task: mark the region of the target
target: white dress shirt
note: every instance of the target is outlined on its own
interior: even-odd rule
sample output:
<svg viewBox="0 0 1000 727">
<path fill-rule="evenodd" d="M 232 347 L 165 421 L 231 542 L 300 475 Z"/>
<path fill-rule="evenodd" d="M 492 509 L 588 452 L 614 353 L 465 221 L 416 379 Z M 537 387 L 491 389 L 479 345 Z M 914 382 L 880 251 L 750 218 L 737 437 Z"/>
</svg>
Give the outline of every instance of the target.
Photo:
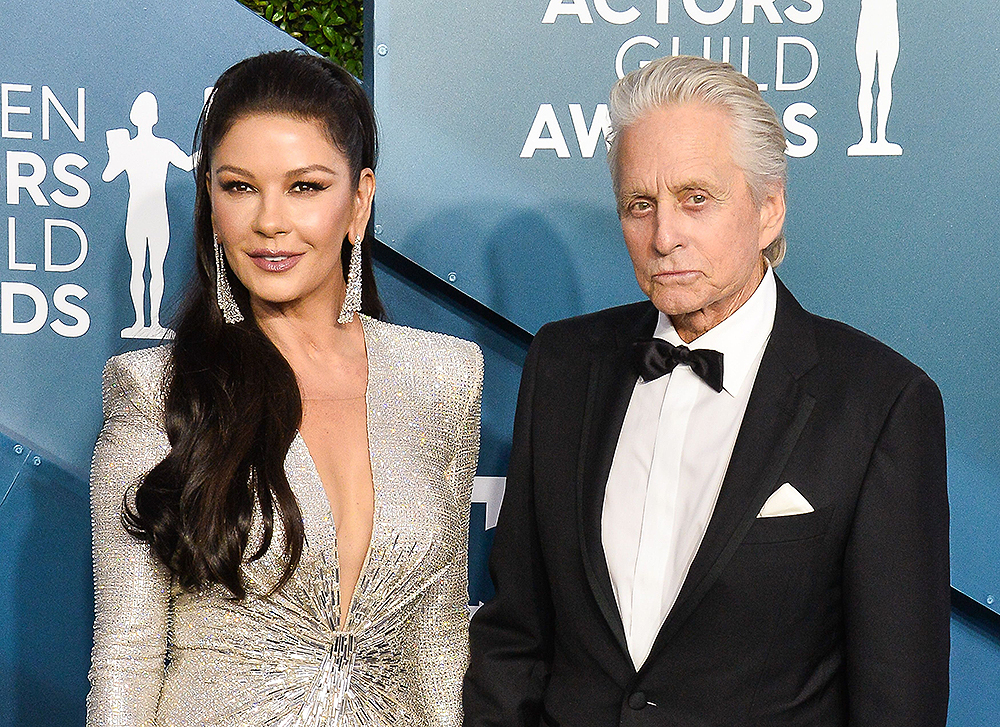
<svg viewBox="0 0 1000 727">
<path fill-rule="evenodd" d="M 618 440 L 607 485 L 602 514 L 602 542 L 629 649 L 636 670 L 644 663 L 655 639 L 680 590 L 712 516 L 765 347 L 773 326 L 776 302 L 776 284 L 771 269 L 749 299 L 727 319 L 686 345 L 662 312 L 653 336 L 692 349 L 715 349 L 723 354 L 723 391 L 716 393 L 686 365 L 678 365 L 671 373 L 649 382 L 637 379 Z"/>
</svg>

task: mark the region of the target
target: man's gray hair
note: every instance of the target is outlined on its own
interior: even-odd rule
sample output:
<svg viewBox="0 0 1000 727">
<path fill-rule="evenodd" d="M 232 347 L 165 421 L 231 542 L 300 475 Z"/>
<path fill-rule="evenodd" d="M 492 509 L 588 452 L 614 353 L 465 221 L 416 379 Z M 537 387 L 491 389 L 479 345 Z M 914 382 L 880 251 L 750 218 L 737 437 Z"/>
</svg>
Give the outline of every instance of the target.
<svg viewBox="0 0 1000 727">
<path fill-rule="evenodd" d="M 610 112 L 612 133 L 609 139 L 608 160 L 616 198 L 620 191 L 620 174 L 618 166 L 618 135 L 647 112 L 658 107 L 698 101 L 724 109 L 732 120 L 733 138 L 732 158 L 745 175 L 752 200 L 759 206 L 777 187 L 784 196 L 787 177 L 784 131 L 775 112 L 761 96 L 756 83 L 739 72 L 729 64 L 692 56 L 675 56 L 657 59 L 628 74 L 614 85 L 610 94 Z M 783 232 L 763 251 L 771 266 L 777 266 L 785 256 L 786 242 Z"/>
</svg>

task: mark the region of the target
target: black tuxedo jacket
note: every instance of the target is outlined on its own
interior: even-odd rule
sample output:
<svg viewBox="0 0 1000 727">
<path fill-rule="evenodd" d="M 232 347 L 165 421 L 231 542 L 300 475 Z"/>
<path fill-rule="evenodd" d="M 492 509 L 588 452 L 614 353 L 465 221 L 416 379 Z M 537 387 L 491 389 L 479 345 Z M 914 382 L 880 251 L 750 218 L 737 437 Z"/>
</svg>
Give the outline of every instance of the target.
<svg viewBox="0 0 1000 727">
<path fill-rule="evenodd" d="M 642 667 L 636 672 L 630 660 L 600 537 L 604 491 L 621 426 L 636 378 L 629 364 L 630 342 L 653 334 L 657 313 L 648 301 L 547 325 L 540 330 L 528 354 L 520 390 L 506 491 L 490 559 L 497 596 L 478 611 L 471 624 L 471 662 L 464 686 L 466 726 L 558 725 L 565 727 L 628 725 L 727 726 L 748 725 L 913 727 L 944 726 L 947 713 L 950 597 L 943 405 L 938 390 L 924 372 L 879 342 L 845 325 L 806 313 L 779 281 L 776 317 L 712 519 L 679 595 Z M 761 519 L 755 517 L 768 497 L 788 481 L 816 508 L 809 514 Z"/>
</svg>

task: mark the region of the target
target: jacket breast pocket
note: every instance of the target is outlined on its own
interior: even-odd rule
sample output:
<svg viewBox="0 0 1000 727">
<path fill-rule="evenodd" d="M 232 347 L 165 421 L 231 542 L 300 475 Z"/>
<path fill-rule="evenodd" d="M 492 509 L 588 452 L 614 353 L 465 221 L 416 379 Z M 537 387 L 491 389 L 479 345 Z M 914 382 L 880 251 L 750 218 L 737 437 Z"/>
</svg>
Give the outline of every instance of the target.
<svg viewBox="0 0 1000 727">
<path fill-rule="evenodd" d="M 812 512 L 803 514 L 761 518 L 756 518 L 744 539 L 743 543 L 775 543 L 799 541 L 819 537 L 825 534 L 833 511 L 833 506 L 829 505 Z"/>
</svg>

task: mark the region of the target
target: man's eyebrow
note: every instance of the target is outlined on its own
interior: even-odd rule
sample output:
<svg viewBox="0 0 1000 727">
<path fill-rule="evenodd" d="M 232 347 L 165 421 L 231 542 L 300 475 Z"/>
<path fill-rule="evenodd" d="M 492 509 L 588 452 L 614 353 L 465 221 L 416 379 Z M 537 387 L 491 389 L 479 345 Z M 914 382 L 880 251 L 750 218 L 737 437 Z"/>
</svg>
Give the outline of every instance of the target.
<svg viewBox="0 0 1000 727">
<path fill-rule="evenodd" d="M 704 179 L 689 178 L 667 188 L 666 192 L 671 195 L 675 195 L 696 190 L 702 190 L 714 197 L 721 199 L 728 196 L 724 186 Z M 635 199 L 646 197 L 655 197 L 656 193 L 642 184 L 638 184 L 623 189 L 617 196 L 619 206 Z"/>
<path fill-rule="evenodd" d="M 694 189 L 706 189 L 704 190 L 718 189 L 719 185 L 704 178 L 696 177 L 688 177 L 680 181 L 674 188 L 678 191 L 684 191 Z"/>
<path fill-rule="evenodd" d="M 651 196 L 649 192 L 643 188 L 636 188 L 619 193 L 616 198 L 618 209 L 623 209 L 630 202 L 638 199 Z"/>
<path fill-rule="evenodd" d="M 672 190 L 672 193 L 677 194 L 694 191 L 703 191 L 715 199 L 723 200 L 730 197 L 731 192 L 726 185 L 716 182 L 712 182 L 705 179 L 688 179 L 679 184 L 676 188 Z"/>
</svg>

